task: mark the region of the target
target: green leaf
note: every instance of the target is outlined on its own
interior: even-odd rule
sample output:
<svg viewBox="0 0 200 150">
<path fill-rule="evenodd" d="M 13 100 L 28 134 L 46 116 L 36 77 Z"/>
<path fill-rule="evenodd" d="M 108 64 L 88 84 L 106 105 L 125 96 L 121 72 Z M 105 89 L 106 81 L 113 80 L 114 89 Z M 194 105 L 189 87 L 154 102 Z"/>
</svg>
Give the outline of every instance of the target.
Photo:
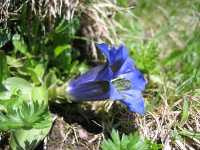
<svg viewBox="0 0 200 150">
<path fill-rule="evenodd" d="M 171 53 L 168 57 L 164 59 L 162 63 L 165 65 L 169 64 L 176 60 L 176 59 L 181 57 L 188 51 L 180 50 L 176 50 L 172 52 Z"/>
<path fill-rule="evenodd" d="M 102 150 L 157 150 L 161 149 L 161 146 L 152 142 L 151 141 L 146 139 L 139 135 L 139 133 L 137 132 L 133 134 L 127 135 L 122 135 L 122 138 L 120 138 L 120 135 L 114 129 L 111 134 L 111 139 L 105 140 L 103 142 L 101 146 Z"/>
<path fill-rule="evenodd" d="M 194 139 L 194 138 L 198 140 L 200 140 L 200 132 L 196 132 L 187 130 L 182 128 L 180 128 L 180 131 L 178 131 L 179 134 L 183 136 L 190 137 L 188 138 Z"/>
<path fill-rule="evenodd" d="M 182 127 L 188 120 L 189 114 L 189 103 L 187 98 L 184 98 L 183 103 L 183 109 L 181 117 L 181 123 L 180 123 Z"/>
<path fill-rule="evenodd" d="M 44 76 L 45 69 L 43 64 L 39 64 L 35 66 L 37 67 L 34 68 L 34 70 L 37 75 L 38 79 L 42 82 L 43 74 Z"/>
<path fill-rule="evenodd" d="M 57 77 L 54 71 L 50 70 L 52 71 L 48 72 L 48 73 L 45 77 L 45 85 L 47 88 L 51 86 L 52 85 L 56 85 L 58 81 Z"/>
<path fill-rule="evenodd" d="M 129 143 L 128 136 L 127 136 L 123 134 L 121 140 L 121 149 L 126 149 Z"/>
<path fill-rule="evenodd" d="M 26 44 L 24 40 L 19 34 L 15 34 L 12 39 L 13 44 L 16 51 L 19 51 L 23 54 L 27 55 L 28 53 L 28 49 Z"/>
<path fill-rule="evenodd" d="M 0 100 L 10 99 L 11 95 L 12 94 L 8 91 L 7 90 L 4 86 L 5 85 L 1 85 L 0 83 Z"/>
<path fill-rule="evenodd" d="M 138 132 L 136 132 L 136 133 L 132 135 L 133 134 L 129 135 L 128 140 L 129 138 L 129 144 L 126 146 L 129 147 L 129 149 L 132 149 L 143 150 L 145 146 L 143 139 L 139 136 Z"/>
<path fill-rule="evenodd" d="M 72 47 L 69 45 L 61 45 L 57 46 L 54 50 L 54 54 L 56 57 L 60 55 L 63 51 L 70 49 Z"/>
<path fill-rule="evenodd" d="M 117 147 L 120 147 L 120 139 L 119 135 L 117 131 L 113 130 L 113 132 L 111 134 L 112 139 L 114 143 Z"/>
<path fill-rule="evenodd" d="M 11 67 L 18 68 L 23 66 L 23 64 L 20 60 L 15 58 L 16 57 L 7 56 L 7 64 Z"/>
<path fill-rule="evenodd" d="M 30 75 L 33 82 L 37 85 L 43 82 L 43 77 L 45 70 L 44 65 L 40 64 L 37 64 L 34 68 L 28 67 L 29 68 L 25 68 L 25 71 Z"/>
<path fill-rule="evenodd" d="M 30 101 L 23 101 L 22 103 L 18 103 L 18 99 L 14 99 L 10 101 L 10 105 L 7 106 L 5 112 L 0 112 L 0 130 L 3 131 L 18 129 L 29 129 L 34 128 L 38 129 L 45 128 L 51 123 L 51 118 L 48 109 L 47 104 L 43 103 L 41 103 L 40 105 L 38 101 L 34 102 Z"/>
<path fill-rule="evenodd" d="M 52 123 L 51 116 L 48 110 L 48 109 L 47 105 L 43 103 L 39 104 L 37 100 L 36 102 L 30 103 L 32 102 L 28 103 L 25 102 L 19 107 L 15 110 L 9 110 L 5 119 L 0 119 L 0 129 L 6 129 L 11 131 L 11 136 L 10 145 L 12 150 L 20 150 L 18 149 L 25 150 L 34 150 L 37 145 L 43 140 L 48 133 L 51 127 Z M 4 126 L 4 128 L 1 127 Z M 4 122 L 1 121 L 3 120 Z"/>
<path fill-rule="evenodd" d="M 155 40 L 151 40 L 144 44 L 144 43 L 137 44 L 132 48 L 131 49 L 131 55 L 134 59 L 137 67 L 141 69 L 143 72 L 153 74 L 157 73 L 160 69 L 158 67 L 157 63 L 159 60 L 158 44 Z"/>
<path fill-rule="evenodd" d="M 15 77 L 10 77 L 3 81 L 3 84 L 8 91 L 9 93 L 9 95 L 8 99 L 9 99 L 11 95 L 12 95 L 18 91 L 20 90 L 21 94 L 24 99 L 30 100 L 31 96 L 32 89 L 32 85 L 27 81 L 21 78 Z"/>
<path fill-rule="evenodd" d="M 0 86 L 2 82 L 2 81 L 6 79 L 8 76 L 8 69 L 6 57 L 3 53 L 0 52 Z"/>
<path fill-rule="evenodd" d="M 48 102 L 48 92 L 46 88 L 41 86 L 42 87 L 33 87 L 32 92 L 32 100 L 34 101 L 38 101 L 40 104 L 45 103 L 47 104 Z"/>
<path fill-rule="evenodd" d="M 49 124 L 49 126 L 45 128 L 39 129 L 31 129 L 27 130 L 21 129 L 14 131 L 11 134 L 11 138 L 10 145 L 12 150 L 34 150 L 39 143 L 43 140 L 48 133 L 51 127 L 51 124 Z"/>
</svg>

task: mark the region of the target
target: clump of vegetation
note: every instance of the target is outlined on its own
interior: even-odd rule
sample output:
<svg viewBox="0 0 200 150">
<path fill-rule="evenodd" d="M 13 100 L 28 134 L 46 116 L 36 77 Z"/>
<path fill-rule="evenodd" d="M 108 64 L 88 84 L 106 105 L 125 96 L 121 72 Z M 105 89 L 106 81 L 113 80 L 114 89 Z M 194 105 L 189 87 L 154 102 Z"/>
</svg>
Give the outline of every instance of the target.
<svg viewBox="0 0 200 150">
<path fill-rule="evenodd" d="M 119 133 L 117 131 L 113 130 L 111 134 L 111 139 L 105 140 L 103 141 L 102 145 L 102 149 L 105 150 L 114 150 L 112 149 L 119 150 L 137 150 L 135 149 L 142 150 L 157 150 L 161 149 L 161 146 L 157 144 L 153 143 L 149 140 L 143 138 L 137 133 L 132 134 L 128 135 L 129 136 L 123 134 L 121 138 L 120 137 Z"/>
</svg>

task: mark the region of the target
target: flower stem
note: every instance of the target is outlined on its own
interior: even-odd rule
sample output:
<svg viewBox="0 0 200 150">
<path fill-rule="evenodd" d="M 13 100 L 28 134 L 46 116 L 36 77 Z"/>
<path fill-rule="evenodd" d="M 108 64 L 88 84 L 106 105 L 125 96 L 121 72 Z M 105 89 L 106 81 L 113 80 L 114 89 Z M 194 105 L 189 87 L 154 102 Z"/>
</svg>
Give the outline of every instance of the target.
<svg viewBox="0 0 200 150">
<path fill-rule="evenodd" d="M 52 101 L 58 101 L 56 100 L 60 101 L 64 101 L 71 102 L 70 98 L 67 93 L 66 89 L 68 84 L 65 84 L 60 86 L 56 85 L 51 85 L 53 86 L 49 87 L 48 92 L 49 100 Z"/>
</svg>

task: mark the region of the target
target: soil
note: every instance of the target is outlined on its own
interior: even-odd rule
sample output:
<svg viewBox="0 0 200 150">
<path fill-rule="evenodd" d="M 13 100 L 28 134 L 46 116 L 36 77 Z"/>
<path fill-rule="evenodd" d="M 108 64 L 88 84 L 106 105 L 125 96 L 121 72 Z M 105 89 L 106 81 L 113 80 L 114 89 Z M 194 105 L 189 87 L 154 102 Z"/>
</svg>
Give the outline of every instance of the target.
<svg viewBox="0 0 200 150">
<path fill-rule="evenodd" d="M 97 123 L 98 122 L 98 118 L 93 114 L 95 113 L 89 110 L 83 110 L 80 106 L 79 104 L 55 104 L 54 102 L 54 104 L 50 106 L 51 112 L 53 112 L 56 116 L 53 126 L 47 138 L 46 145 L 47 150 L 98 150 L 100 146 L 100 142 L 102 141 L 103 131 L 103 130 L 102 126 Z"/>
</svg>

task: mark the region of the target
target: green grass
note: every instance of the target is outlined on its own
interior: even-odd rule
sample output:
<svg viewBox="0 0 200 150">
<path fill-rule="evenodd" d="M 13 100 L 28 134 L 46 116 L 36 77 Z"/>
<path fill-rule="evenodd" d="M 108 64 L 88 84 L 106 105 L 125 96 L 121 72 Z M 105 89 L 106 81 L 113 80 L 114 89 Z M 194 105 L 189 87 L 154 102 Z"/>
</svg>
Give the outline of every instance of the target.
<svg viewBox="0 0 200 150">
<path fill-rule="evenodd" d="M 199 121 L 192 123 L 199 114 L 199 99 L 200 72 L 199 68 L 200 64 L 200 47 L 199 43 L 200 23 L 199 17 L 200 5 L 199 1 L 162 1 L 158 0 L 154 1 L 148 1 L 142 0 L 135 3 L 137 3 L 136 7 L 125 12 L 121 11 L 116 14 L 116 19 L 121 25 L 118 29 L 120 39 L 126 43 L 130 50 L 131 55 L 135 60 L 136 65 L 145 73 L 149 81 L 149 83 L 145 94 L 146 96 L 147 115 L 148 117 L 142 118 L 140 123 L 145 120 L 144 125 L 138 124 L 138 126 L 142 126 L 140 130 L 147 137 L 152 138 L 151 132 L 162 134 L 168 136 L 163 132 L 168 132 L 169 136 L 171 140 L 170 147 L 188 148 L 189 147 L 197 148 L 198 146 L 199 138 L 195 137 L 198 142 L 195 145 L 195 140 L 191 140 L 192 138 L 182 134 L 182 130 L 199 134 L 197 129 L 199 125 Z M 168 141 L 163 139 L 162 135 L 154 135 L 156 140 L 161 140 L 164 146 Z M 146 125 L 150 122 L 156 126 L 156 128 L 151 127 L 147 128 Z M 174 140 L 173 136 L 174 134 L 182 140 Z M 130 7 L 127 3 L 123 2 L 123 6 Z M 155 120 L 158 123 L 154 123 Z M 167 126 L 171 123 L 171 126 Z"/>
</svg>

